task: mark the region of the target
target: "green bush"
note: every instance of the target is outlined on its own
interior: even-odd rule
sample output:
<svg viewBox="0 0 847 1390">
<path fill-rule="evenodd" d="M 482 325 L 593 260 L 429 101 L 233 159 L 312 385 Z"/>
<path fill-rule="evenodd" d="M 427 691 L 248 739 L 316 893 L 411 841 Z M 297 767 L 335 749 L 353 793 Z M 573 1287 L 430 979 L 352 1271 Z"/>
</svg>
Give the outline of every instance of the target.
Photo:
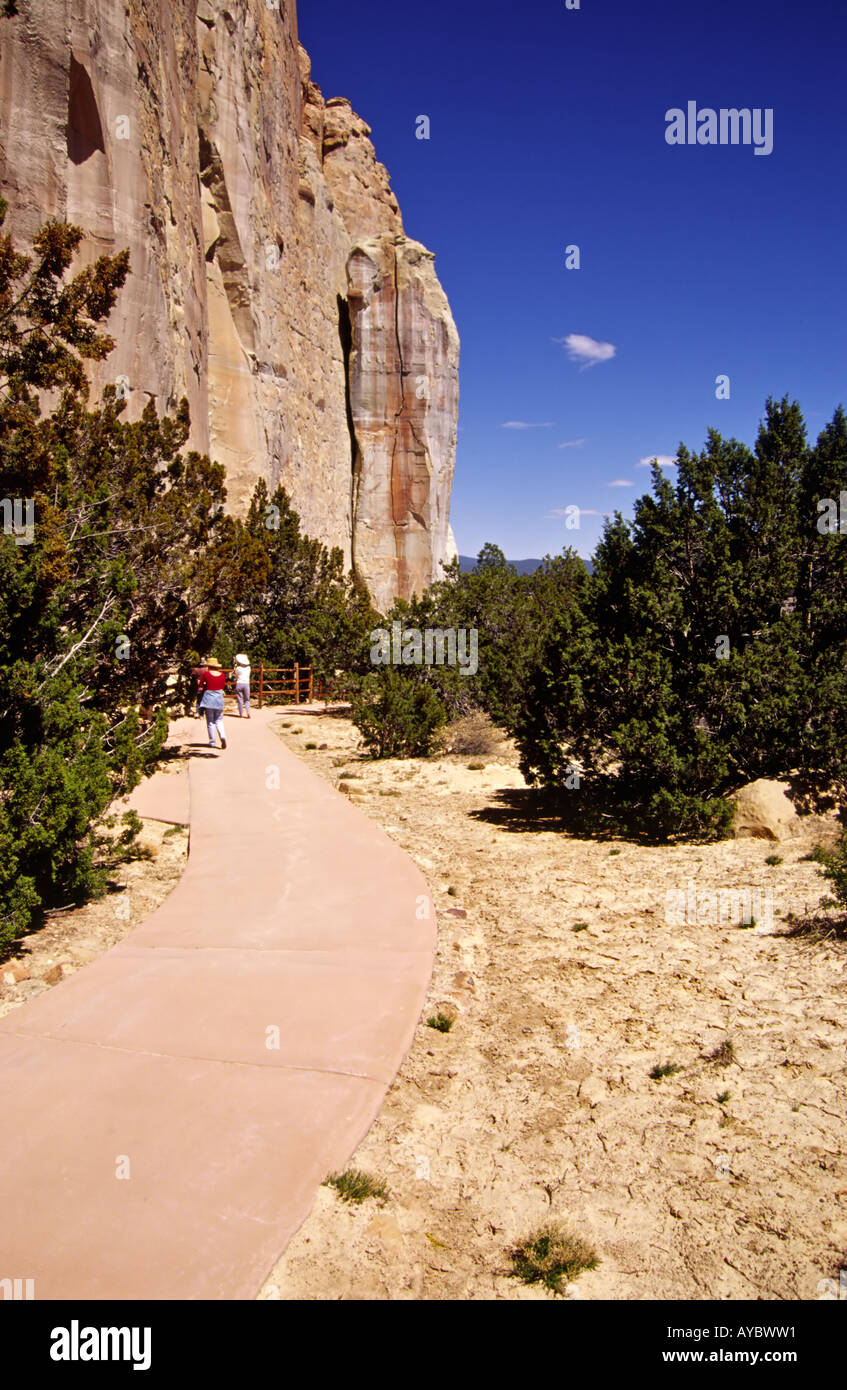
<svg viewBox="0 0 847 1390">
<path fill-rule="evenodd" d="M 822 864 L 824 877 L 832 886 L 832 894 L 825 897 L 820 905 L 825 908 L 837 908 L 847 913 L 847 828 L 842 832 L 834 851 L 821 851 L 819 860 Z"/>
<path fill-rule="evenodd" d="M 480 550 L 474 570 L 460 574 L 458 559 L 446 571 L 445 577 L 421 596 L 396 601 L 386 621 L 399 620 L 404 628 L 476 631 L 478 644 L 477 669 L 475 675 L 457 665 L 432 665 L 426 676 L 453 720 L 473 721 L 482 709 L 497 726 L 510 727 L 523 707 L 526 681 L 562 614 L 572 607 L 588 580 L 584 561 L 571 549 L 556 557 L 546 557 L 534 573 L 520 576 L 498 547 L 489 543 Z M 461 738 L 452 751 L 488 754 L 495 745 L 488 734 L 482 746 L 463 746 Z"/>
<path fill-rule="evenodd" d="M 446 709 L 433 690 L 425 681 L 409 675 L 402 675 L 391 666 L 385 666 L 363 679 L 351 697 L 351 717 L 370 753 L 377 758 L 403 758 L 427 756 L 431 752 L 436 735 L 446 722 Z"/>
<path fill-rule="evenodd" d="M 526 778 L 559 794 L 584 821 L 660 839 L 723 837 L 732 825 L 731 791 L 755 778 L 791 778 L 793 799 L 803 811 L 847 804 L 847 747 L 838 732 L 847 716 L 847 548 L 838 530 L 828 529 L 829 500 L 847 489 L 847 417 L 840 406 L 812 447 L 799 406 L 787 398 L 769 401 L 753 449 L 711 430 L 700 454 L 679 446 L 673 482 L 654 465 L 652 492 L 637 499 L 631 523 L 616 513 L 596 550 L 590 580 L 560 612 L 525 680 L 513 726 Z"/>
<path fill-rule="evenodd" d="M 0 494 L 32 501 L 33 533 L 21 544 L 4 530 L 0 535 L 0 952 L 42 920 L 47 909 L 74 905 L 104 890 L 111 866 L 132 853 L 133 823 L 116 836 L 107 832 L 102 819 L 113 797 L 132 788 L 154 765 L 167 733 L 168 680 L 194 635 L 194 610 L 213 583 L 205 546 L 227 522 L 214 519 L 225 496 L 222 470 L 195 453 L 182 454 L 191 427 L 184 401 L 172 418 L 160 419 L 149 402 L 136 423 L 122 420 L 125 404 L 111 386 L 90 410 L 85 362 L 103 359 L 114 345 L 97 327 L 106 320 L 129 270 L 128 253 L 101 258 L 73 276 L 69 272 L 83 232 L 63 222 L 49 221 L 34 236 L 31 255 L 16 252 L 9 235 L 0 235 Z M 53 391 L 53 409 L 44 414 L 45 391 Z M 0 199 L 0 226 L 7 208 Z"/>
</svg>

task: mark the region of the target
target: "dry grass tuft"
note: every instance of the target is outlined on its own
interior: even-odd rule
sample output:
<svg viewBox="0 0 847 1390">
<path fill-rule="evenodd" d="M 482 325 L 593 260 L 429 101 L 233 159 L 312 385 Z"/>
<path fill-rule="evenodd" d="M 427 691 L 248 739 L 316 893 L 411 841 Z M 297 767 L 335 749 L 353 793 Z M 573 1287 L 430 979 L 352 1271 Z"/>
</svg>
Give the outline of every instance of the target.
<svg viewBox="0 0 847 1390">
<path fill-rule="evenodd" d="M 453 721 L 441 732 L 438 742 L 438 752 L 462 755 L 492 755 L 503 742 L 504 736 L 484 712 L 476 712 Z"/>
</svg>

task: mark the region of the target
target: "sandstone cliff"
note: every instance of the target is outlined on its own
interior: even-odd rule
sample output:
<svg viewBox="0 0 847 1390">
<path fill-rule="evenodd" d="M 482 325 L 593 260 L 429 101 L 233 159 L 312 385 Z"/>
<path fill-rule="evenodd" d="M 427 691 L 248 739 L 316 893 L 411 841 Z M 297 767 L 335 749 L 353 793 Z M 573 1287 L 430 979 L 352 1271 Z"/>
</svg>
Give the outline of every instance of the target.
<svg viewBox="0 0 847 1390">
<path fill-rule="evenodd" d="M 119 346 L 94 377 L 95 386 L 117 379 L 134 416 L 151 396 L 162 411 L 189 397 L 194 445 L 226 465 L 230 506 L 242 509 L 258 476 L 285 484 L 308 532 L 341 547 L 381 607 L 432 582 L 453 550 L 449 516 L 458 405 L 458 336 L 429 251 L 405 237 L 400 211 L 365 124 L 342 98 L 324 102 L 297 37 L 293 0 L 24 0 L 20 0 L 18 17 L 0 21 L 0 184 L 10 203 L 9 226 L 22 240 L 49 214 L 75 221 L 86 229 L 86 258 L 129 246 L 133 271 L 109 327 Z"/>
</svg>

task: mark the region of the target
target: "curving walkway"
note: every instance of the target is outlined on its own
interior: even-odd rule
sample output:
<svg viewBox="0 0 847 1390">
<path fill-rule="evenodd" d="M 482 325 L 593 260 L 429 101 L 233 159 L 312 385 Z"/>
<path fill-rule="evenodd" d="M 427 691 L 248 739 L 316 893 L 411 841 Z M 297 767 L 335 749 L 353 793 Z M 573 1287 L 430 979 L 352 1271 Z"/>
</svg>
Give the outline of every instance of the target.
<svg viewBox="0 0 847 1390">
<path fill-rule="evenodd" d="M 118 946 L 45 994 L 0 1019 L 0 1278 L 34 1278 L 36 1299 L 252 1299 L 309 1208 L 326 1173 L 343 1167 L 373 1121 L 411 1041 L 430 980 L 436 921 L 418 915 L 429 888 L 415 865 L 378 827 L 301 763 L 267 727 L 280 711 L 263 711 L 249 720 L 227 719 L 228 751 L 210 756 L 203 747 L 190 762 L 190 854 L 185 875 L 162 906 Z M 189 742 L 202 740 L 205 726 L 185 719 L 174 732 Z M 152 788 L 143 791 L 150 815 Z"/>
</svg>

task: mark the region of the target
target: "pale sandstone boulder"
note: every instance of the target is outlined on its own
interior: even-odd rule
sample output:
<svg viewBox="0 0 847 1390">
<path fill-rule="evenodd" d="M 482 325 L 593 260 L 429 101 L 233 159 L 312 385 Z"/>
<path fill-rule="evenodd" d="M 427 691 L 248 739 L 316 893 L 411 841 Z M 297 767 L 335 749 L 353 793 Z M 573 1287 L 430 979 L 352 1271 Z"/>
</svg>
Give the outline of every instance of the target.
<svg viewBox="0 0 847 1390">
<path fill-rule="evenodd" d="M 448 545 L 448 514 L 455 450 L 457 392 L 453 386 L 429 402 L 426 432 L 419 445 L 407 423 L 395 429 L 389 463 L 365 426 L 351 438 L 350 421 L 348 258 L 363 237 L 397 237 L 404 347 L 416 371 L 446 381 L 440 342 L 459 343 L 428 252 L 404 238 L 401 214 L 364 123 L 341 97 L 324 103 L 298 39 L 294 0 L 275 6 L 260 0 L 168 0 L 20 0 L 18 17 L 0 20 L 0 187 L 11 204 L 6 229 L 22 243 L 48 214 L 74 221 L 86 230 L 82 262 L 129 247 L 132 269 L 109 326 L 118 348 L 90 372 L 95 389 L 116 381 L 135 419 L 151 396 L 163 412 L 187 395 L 193 420 L 191 444 L 226 466 L 229 508 L 242 513 L 258 477 L 285 484 L 306 531 L 341 550 L 383 605 L 438 578 Z M 386 399 L 397 393 L 393 378 L 383 389 Z M 368 498 L 358 517 L 357 498 Z"/>
<path fill-rule="evenodd" d="M 766 779 L 759 779 L 735 791 L 729 799 L 736 805 L 736 813 L 732 831 L 736 838 L 754 837 L 776 841 L 798 832 L 797 816 L 793 805 L 786 793 L 786 784 Z"/>
</svg>

